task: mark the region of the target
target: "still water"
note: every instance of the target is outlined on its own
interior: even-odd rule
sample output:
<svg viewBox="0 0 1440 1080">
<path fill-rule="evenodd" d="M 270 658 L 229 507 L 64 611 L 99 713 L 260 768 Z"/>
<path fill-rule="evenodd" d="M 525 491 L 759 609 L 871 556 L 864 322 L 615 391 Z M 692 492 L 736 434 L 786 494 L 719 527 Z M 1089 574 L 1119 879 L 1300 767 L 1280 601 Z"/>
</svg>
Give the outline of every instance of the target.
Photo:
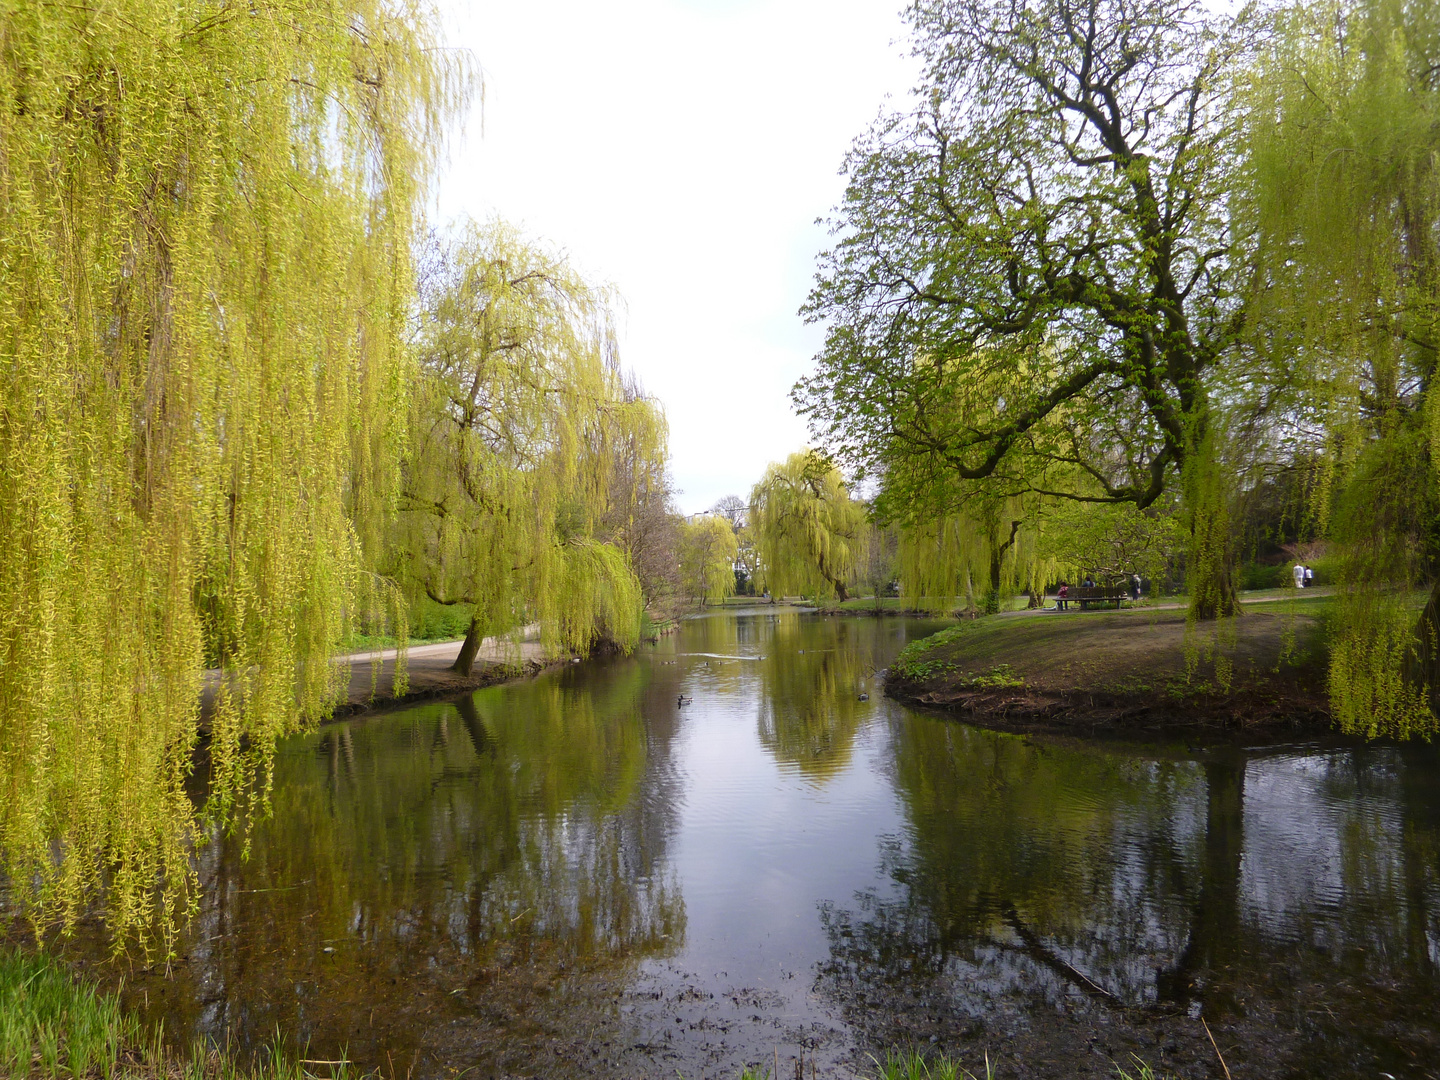
<svg viewBox="0 0 1440 1080">
<path fill-rule="evenodd" d="M 176 1033 L 260 1046 L 279 1030 L 308 1044 L 311 1059 L 348 1058 L 390 1076 L 735 1076 L 744 1062 L 850 1077 L 890 1045 L 949 1052 L 976 1069 L 987 1052 L 1006 1076 L 1109 1076 L 1140 1058 L 1186 1077 L 1222 1076 L 1203 1018 L 1234 1076 L 1440 1075 L 1440 761 L 1434 748 L 1319 744 L 1257 748 L 1098 744 L 1017 738 L 910 711 L 884 698 L 877 674 L 906 642 L 940 625 L 904 619 L 831 618 L 767 610 L 702 617 L 631 659 L 592 662 L 465 699 L 337 724 L 281 745 L 271 819 L 254 827 L 247 859 L 238 840 L 217 837 L 201 856 L 206 899 L 171 972 L 131 973 L 126 997 Z"/>
</svg>

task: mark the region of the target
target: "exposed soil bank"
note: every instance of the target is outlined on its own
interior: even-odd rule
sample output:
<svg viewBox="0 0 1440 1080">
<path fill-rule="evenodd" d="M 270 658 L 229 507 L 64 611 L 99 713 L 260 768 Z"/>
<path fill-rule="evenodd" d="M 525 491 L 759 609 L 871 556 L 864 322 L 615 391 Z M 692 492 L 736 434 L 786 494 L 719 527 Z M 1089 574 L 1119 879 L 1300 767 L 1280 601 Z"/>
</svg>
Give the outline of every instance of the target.
<svg viewBox="0 0 1440 1080">
<path fill-rule="evenodd" d="M 936 635 L 931 646 L 918 643 L 889 669 L 886 693 L 901 702 L 963 713 L 968 721 L 1000 730 L 1079 735 L 1160 735 L 1199 731 L 1233 735 L 1289 737 L 1325 732 L 1331 725 L 1326 688 L 1326 657 L 1322 619 L 1313 613 L 1250 610 L 1220 627 L 1202 626 L 1187 639 L 1184 611 L 1166 610 L 1013 613 L 965 623 Z"/>
<path fill-rule="evenodd" d="M 539 647 L 524 647 L 520 657 L 505 660 L 476 658 L 470 675 L 462 676 L 452 668 L 462 642 L 455 642 L 414 647 L 408 651 L 407 664 L 408 689 L 399 697 L 393 693 L 394 654 L 375 661 L 364 657 L 352 658 L 351 680 L 346 702 L 334 710 L 333 719 L 341 719 L 364 713 L 387 710 L 425 700 L 453 697 L 518 678 L 531 677 L 569 660 L 546 659 Z"/>
</svg>

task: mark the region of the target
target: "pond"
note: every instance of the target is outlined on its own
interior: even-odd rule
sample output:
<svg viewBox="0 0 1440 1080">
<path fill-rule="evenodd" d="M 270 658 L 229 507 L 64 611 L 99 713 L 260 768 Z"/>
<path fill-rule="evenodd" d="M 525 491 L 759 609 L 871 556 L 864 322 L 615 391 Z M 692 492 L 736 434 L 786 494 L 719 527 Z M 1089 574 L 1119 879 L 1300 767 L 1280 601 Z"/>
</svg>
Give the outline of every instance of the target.
<svg viewBox="0 0 1440 1080">
<path fill-rule="evenodd" d="M 391 1075 L 736 1077 L 743 1063 L 779 1064 L 782 1075 L 852 1076 L 888 1046 L 951 1053 L 978 1071 L 987 1053 L 1005 1076 L 1111 1076 L 1139 1058 L 1182 1077 L 1221 1076 L 1217 1048 L 1234 1076 L 1440 1075 L 1440 761 L 1435 748 L 1321 743 L 1268 747 L 1102 744 L 1019 738 L 912 711 L 886 699 L 877 674 L 906 642 L 942 625 L 917 619 L 832 617 L 767 608 L 698 618 L 631 658 L 589 662 L 467 698 L 336 724 L 280 746 L 271 816 L 243 840 L 217 836 L 201 855 L 205 899 L 171 970 L 127 974 L 126 999 L 177 1034 L 261 1047 L 280 1030 L 319 1060 L 348 1059 Z"/>
</svg>

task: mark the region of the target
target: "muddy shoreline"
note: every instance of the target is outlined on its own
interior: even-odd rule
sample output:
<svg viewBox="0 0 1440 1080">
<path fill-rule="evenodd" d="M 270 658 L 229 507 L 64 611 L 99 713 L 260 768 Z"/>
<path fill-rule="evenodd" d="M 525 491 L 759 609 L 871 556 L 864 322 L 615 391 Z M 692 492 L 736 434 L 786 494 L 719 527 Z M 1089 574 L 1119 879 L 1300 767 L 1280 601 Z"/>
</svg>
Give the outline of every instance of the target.
<svg viewBox="0 0 1440 1080">
<path fill-rule="evenodd" d="M 893 678 L 886 680 L 886 695 L 905 705 L 931 711 L 941 711 L 979 727 L 1017 734 L 1039 734 L 1102 738 L 1151 738 L 1204 736 L 1208 738 L 1273 741 L 1335 734 L 1327 702 L 1322 696 L 1285 687 L 1250 686 L 1225 694 L 1198 694 L 1182 699 L 1081 689 L 1048 692 L 1025 689 L 986 689 L 938 688 L 931 684 Z"/>
<path fill-rule="evenodd" d="M 977 726 L 1012 733 L 1151 740 L 1175 737 L 1267 742 L 1335 734 L 1328 700 L 1323 626 L 1307 615 L 1250 614 L 1197 640 L 1181 612 L 1123 612 L 1001 617 L 986 625 L 960 626 L 900 659 L 886 674 L 885 694 L 907 706 L 947 713 Z"/>
<path fill-rule="evenodd" d="M 572 659 L 546 657 L 535 645 L 521 645 L 519 655 L 512 658 L 477 658 L 469 676 L 460 674 L 452 668 L 462 642 L 458 641 L 416 645 L 410 649 L 406 662 L 407 687 L 403 694 L 394 693 L 395 649 L 369 654 L 356 654 L 342 659 L 350 664 L 350 676 L 345 699 L 317 723 L 323 725 L 438 700 L 451 700 L 487 687 L 533 678 L 543 673 L 570 663 Z M 220 680 L 218 671 L 207 672 L 201 700 L 199 734 L 207 736 Z"/>
</svg>

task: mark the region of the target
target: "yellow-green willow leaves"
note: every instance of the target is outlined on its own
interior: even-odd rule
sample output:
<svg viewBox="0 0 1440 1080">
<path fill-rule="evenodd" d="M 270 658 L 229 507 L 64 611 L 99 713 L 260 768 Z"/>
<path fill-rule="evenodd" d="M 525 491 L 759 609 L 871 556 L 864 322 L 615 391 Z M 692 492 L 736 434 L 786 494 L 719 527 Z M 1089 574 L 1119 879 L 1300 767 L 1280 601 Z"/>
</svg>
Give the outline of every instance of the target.
<svg viewBox="0 0 1440 1080">
<path fill-rule="evenodd" d="M 504 224 L 472 227 L 452 245 L 436 245 L 426 272 L 418 331 L 419 381 L 413 398 L 411 451 L 406 463 L 395 545 L 399 574 L 412 588 L 443 604 L 470 603 L 475 613 L 456 668 L 468 672 L 481 639 L 538 620 L 544 640 L 555 651 L 585 652 L 604 639 L 628 651 L 638 640 L 642 595 L 624 545 L 636 535 L 634 506 L 663 478 L 668 432 L 658 406 L 626 384 L 615 364 L 607 293 L 588 285 L 563 259 L 534 245 Z"/>
<path fill-rule="evenodd" d="M 1433 732 L 1438 724 L 1425 699 L 1437 686 L 1440 588 L 1433 588 L 1440 402 L 1432 388 L 1440 349 L 1440 250 L 1435 239 L 1440 207 L 1440 85 L 1436 78 L 1440 21 L 1433 6 L 1393 0 L 1327 0 L 1280 9 L 1240 93 L 1246 96 L 1248 189 L 1238 211 L 1257 237 L 1263 315 L 1258 333 L 1290 356 L 1297 428 L 1323 433 L 1325 457 L 1338 489 L 1334 512 L 1321 521 L 1338 547 L 1339 591 L 1334 615 L 1330 691 L 1337 722 L 1347 731 L 1401 736 Z M 1409 596 L 1420 587 L 1433 587 L 1431 602 L 1417 628 Z"/>
<path fill-rule="evenodd" d="M 681 583 L 686 595 L 706 603 L 714 603 L 734 594 L 736 585 L 735 567 L 739 552 L 737 533 L 731 522 L 722 516 L 710 514 L 680 525 L 680 563 Z"/>
<path fill-rule="evenodd" d="M 750 523 L 765 583 L 776 595 L 837 596 L 843 601 L 848 598 L 848 582 L 863 557 L 865 513 L 863 505 L 851 498 L 840 472 L 825 457 L 807 449 L 792 455 L 783 464 L 772 463 L 752 491 Z"/>
<path fill-rule="evenodd" d="M 265 789 L 274 740 L 329 709 L 348 676 L 329 660 L 377 589 L 368 575 L 403 430 L 412 217 L 446 115 L 463 85 L 434 51 L 430 25 L 405 0 L 256 0 L 240 3 L 95 0 L 84 5 L 0 4 L 0 423 L 0 847 L 5 875 L 34 922 L 68 924 L 102 891 L 116 943 L 171 927 L 194 898 L 188 847 L 194 812 L 182 788 L 196 734 L 204 668 L 223 669 L 211 726 L 210 808 L 218 818 Z"/>
</svg>

